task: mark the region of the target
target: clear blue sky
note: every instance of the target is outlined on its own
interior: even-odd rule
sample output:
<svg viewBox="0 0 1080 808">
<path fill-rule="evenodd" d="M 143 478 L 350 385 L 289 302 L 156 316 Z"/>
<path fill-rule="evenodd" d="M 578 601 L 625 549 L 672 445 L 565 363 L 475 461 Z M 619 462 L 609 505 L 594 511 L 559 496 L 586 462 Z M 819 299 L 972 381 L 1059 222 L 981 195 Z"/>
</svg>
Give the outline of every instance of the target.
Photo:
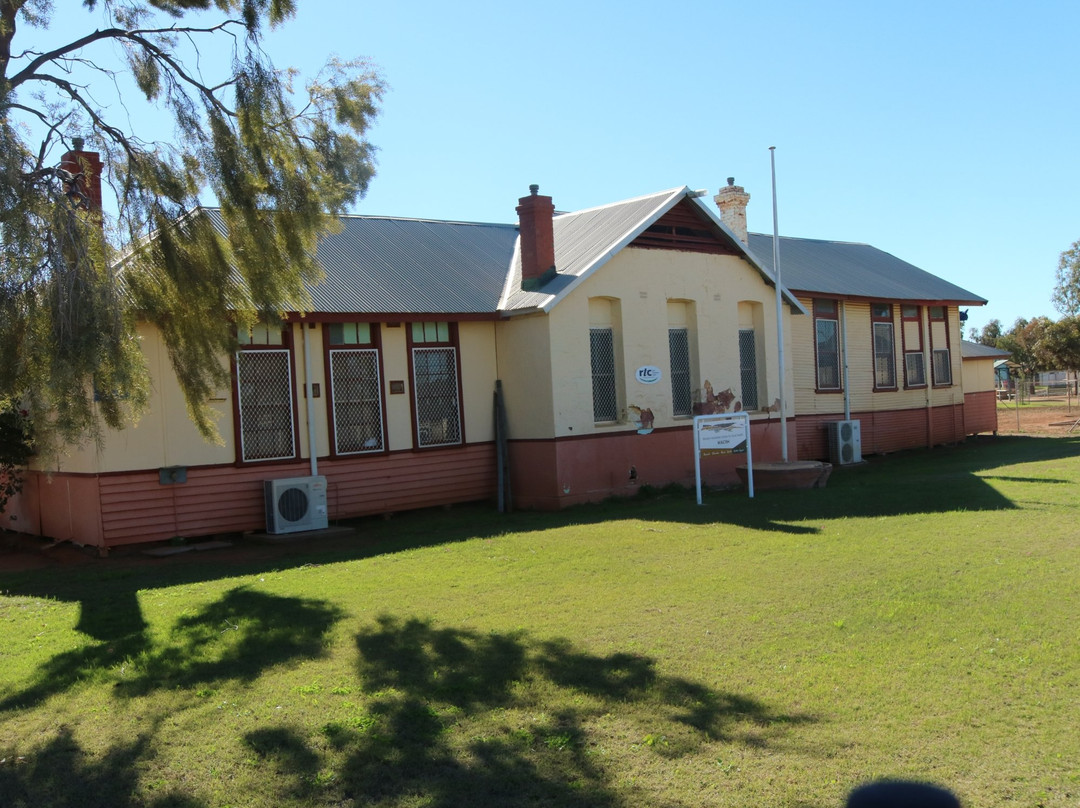
<svg viewBox="0 0 1080 808">
<path fill-rule="evenodd" d="M 971 310 L 970 327 L 998 318 L 1008 327 L 1017 317 L 1058 316 L 1049 300 L 1059 253 L 1080 237 L 1080 163 L 1077 158 L 1080 105 L 1077 60 L 1080 2 L 1071 1 L 982 2 L 779 2 L 685 0 L 681 3 L 623 2 L 369 2 L 365 0 L 298 0 L 298 16 L 265 43 L 276 63 L 313 74 L 329 54 L 370 57 L 391 85 L 372 139 L 379 148 L 379 173 L 356 212 L 475 221 L 513 222 L 516 202 L 534 182 L 564 211 L 592 206 L 676 186 L 716 190 L 731 175 L 753 195 L 748 214 L 751 231 L 772 232 L 768 146 L 776 146 L 780 230 L 783 235 L 868 242 L 988 299 L 989 305 Z"/>
</svg>

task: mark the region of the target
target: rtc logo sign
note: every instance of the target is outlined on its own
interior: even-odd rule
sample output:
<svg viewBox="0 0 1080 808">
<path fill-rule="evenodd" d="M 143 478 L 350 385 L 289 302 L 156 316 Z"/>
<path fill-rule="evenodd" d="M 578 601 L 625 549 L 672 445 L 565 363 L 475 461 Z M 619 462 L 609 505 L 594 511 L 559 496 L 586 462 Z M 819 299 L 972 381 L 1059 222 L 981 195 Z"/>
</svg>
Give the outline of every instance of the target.
<svg viewBox="0 0 1080 808">
<path fill-rule="evenodd" d="M 636 378 L 639 383 L 646 384 L 653 384 L 659 382 L 662 377 L 662 372 L 660 368 L 653 366 L 642 366 L 637 369 L 636 374 Z"/>
</svg>

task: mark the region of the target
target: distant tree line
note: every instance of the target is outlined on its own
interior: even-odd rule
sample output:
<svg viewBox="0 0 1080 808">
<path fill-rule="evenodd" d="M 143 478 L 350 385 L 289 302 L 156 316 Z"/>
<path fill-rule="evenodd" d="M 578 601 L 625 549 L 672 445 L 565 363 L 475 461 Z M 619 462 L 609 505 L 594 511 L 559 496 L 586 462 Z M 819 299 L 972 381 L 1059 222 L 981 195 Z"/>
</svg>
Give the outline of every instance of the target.
<svg viewBox="0 0 1080 808">
<path fill-rule="evenodd" d="M 1043 315 L 1032 319 L 1018 318 L 1007 332 L 1000 321 L 995 318 L 980 329 L 970 328 L 969 338 L 973 341 L 1008 351 L 1024 375 L 1032 379 L 1039 370 L 1080 370 L 1080 240 L 1060 255 L 1056 278 L 1056 284 L 1051 299 L 1054 305 L 1063 316 L 1055 321 Z"/>
</svg>

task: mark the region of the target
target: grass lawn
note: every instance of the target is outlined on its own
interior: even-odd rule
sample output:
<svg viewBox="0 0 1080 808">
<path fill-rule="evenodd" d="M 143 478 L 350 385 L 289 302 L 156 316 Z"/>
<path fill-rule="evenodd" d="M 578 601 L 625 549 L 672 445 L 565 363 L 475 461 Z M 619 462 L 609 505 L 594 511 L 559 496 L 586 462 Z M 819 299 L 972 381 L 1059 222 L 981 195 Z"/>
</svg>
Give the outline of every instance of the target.
<svg viewBox="0 0 1080 808">
<path fill-rule="evenodd" d="M 854 785 L 884 775 L 930 780 L 952 788 L 967 806 L 1076 806 L 1080 801 L 1080 592 L 1080 437 L 975 439 L 960 447 L 874 458 L 862 467 L 836 469 L 825 491 L 710 494 L 699 508 L 689 492 L 668 492 L 556 514 L 499 514 L 478 506 L 361 521 L 353 541 L 288 546 L 240 560 L 195 553 L 158 560 L 111 560 L 0 576 L 0 806 L 434 806 L 838 806 Z"/>
</svg>

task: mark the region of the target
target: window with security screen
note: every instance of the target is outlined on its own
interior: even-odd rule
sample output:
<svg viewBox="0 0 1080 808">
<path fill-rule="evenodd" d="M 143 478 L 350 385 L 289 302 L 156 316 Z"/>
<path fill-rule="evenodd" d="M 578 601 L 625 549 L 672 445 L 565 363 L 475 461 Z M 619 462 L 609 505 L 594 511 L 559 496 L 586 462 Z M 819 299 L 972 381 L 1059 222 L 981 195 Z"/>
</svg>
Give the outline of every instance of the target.
<svg viewBox="0 0 1080 808">
<path fill-rule="evenodd" d="M 689 338 L 688 328 L 669 328 L 669 350 L 672 397 L 672 414 L 676 417 L 684 417 L 692 414 L 692 389 L 690 355 Z"/>
<path fill-rule="evenodd" d="M 383 410 L 379 355 L 375 342 L 371 325 L 367 323 L 333 323 L 326 326 L 326 338 L 329 346 L 328 357 L 331 421 L 335 453 L 344 455 L 384 451 L 384 438 Z"/>
<path fill-rule="evenodd" d="M 618 419 L 618 403 L 615 366 L 614 337 L 613 329 L 609 327 L 592 327 L 590 331 L 590 348 L 594 423 L 613 422 Z"/>
<path fill-rule="evenodd" d="M 289 349 L 263 349 L 244 349 L 237 352 L 235 360 L 239 422 L 238 426 L 240 455 L 242 462 L 290 459 L 296 456 L 291 357 Z"/>
<path fill-rule="evenodd" d="M 738 395 L 742 409 L 746 411 L 757 411 L 763 408 L 766 395 L 765 382 L 765 359 L 761 337 L 764 325 L 764 306 L 760 301 L 742 300 L 737 303 L 737 343 L 739 363 L 739 374 Z"/>
<path fill-rule="evenodd" d="M 418 447 L 430 447 L 456 445 L 463 442 L 460 406 L 460 391 L 456 345 L 449 344 L 456 333 L 448 322 L 413 322 L 410 335 L 412 367 L 413 397 L 417 443 Z"/>
<path fill-rule="evenodd" d="M 952 381 L 951 370 L 951 361 L 949 348 L 943 349 L 934 349 L 932 353 L 933 369 L 933 378 L 935 386 L 944 386 L 951 385 Z"/>
<path fill-rule="evenodd" d="M 752 411 L 759 408 L 757 356 L 755 333 L 754 329 L 740 329 L 739 334 L 740 378 L 743 410 Z"/>
<path fill-rule="evenodd" d="M 924 355 L 920 352 L 906 352 L 905 357 L 906 387 L 920 387 L 925 386 L 926 382 L 925 366 Z"/>
<path fill-rule="evenodd" d="M 836 300 L 814 299 L 816 366 L 817 389 L 827 391 L 839 391 L 841 386 L 838 304 Z"/>
<path fill-rule="evenodd" d="M 384 447 L 383 436 L 383 423 L 378 354 L 375 349 L 330 349 L 330 369 L 334 440 L 336 454 L 350 454 L 382 451 Z"/>
<path fill-rule="evenodd" d="M 872 303 L 870 307 L 872 324 L 874 362 L 874 389 L 879 390 L 890 390 L 896 388 L 895 345 L 895 335 L 891 304 Z"/>
</svg>

